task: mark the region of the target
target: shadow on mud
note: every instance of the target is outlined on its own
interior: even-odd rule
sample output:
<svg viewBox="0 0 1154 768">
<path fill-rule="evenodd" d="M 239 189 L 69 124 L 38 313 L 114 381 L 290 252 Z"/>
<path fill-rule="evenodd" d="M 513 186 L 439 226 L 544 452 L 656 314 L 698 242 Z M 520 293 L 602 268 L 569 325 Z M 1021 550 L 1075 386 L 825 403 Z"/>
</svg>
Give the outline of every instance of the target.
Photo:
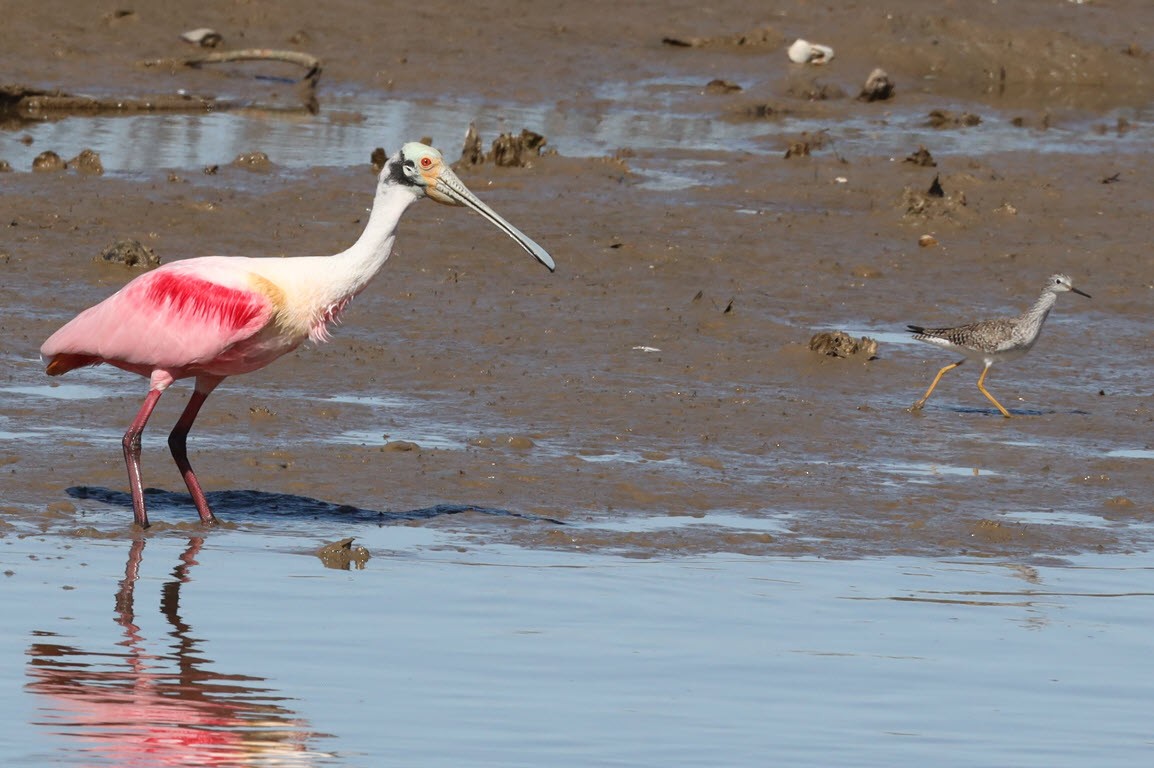
<svg viewBox="0 0 1154 768">
<path fill-rule="evenodd" d="M 337 504 L 305 496 L 249 490 L 209 492 L 208 499 L 215 513 L 225 521 L 266 519 L 271 517 L 288 516 L 345 523 L 374 523 L 380 526 L 409 521 L 430 519 L 448 515 L 471 513 L 561 525 L 566 523 L 556 519 L 502 509 L 475 505 L 446 503 L 407 511 L 382 511 Z M 192 521 L 197 519 L 190 495 L 147 487 L 145 494 L 149 508 L 158 511 L 173 511 L 178 514 L 190 513 Z M 132 510 L 132 500 L 129 493 L 100 487 L 74 486 L 66 490 L 71 498 L 96 501 Z"/>
<path fill-rule="evenodd" d="M 1032 408 L 1015 408 L 1007 407 L 1012 417 L 1035 417 L 1061 415 L 1072 415 L 1085 416 L 1090 415 L 1088 411 L 1081 409 L 1060 410 L 1053 408 L 1042 409 Z M 954 406 L 938 406 L 939 409 L 948 411 L 952 413 L 971 415 L 982 415 L 1002 418 L 1002 414 L 992 407 L 952 405 Z"/>
</svg>

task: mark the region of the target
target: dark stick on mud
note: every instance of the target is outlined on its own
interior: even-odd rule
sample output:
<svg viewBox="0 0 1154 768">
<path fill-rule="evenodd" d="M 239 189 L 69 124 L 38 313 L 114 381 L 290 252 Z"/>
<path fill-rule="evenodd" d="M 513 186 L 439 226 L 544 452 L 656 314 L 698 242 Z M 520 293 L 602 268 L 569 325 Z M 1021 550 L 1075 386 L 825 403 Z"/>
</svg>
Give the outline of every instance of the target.
<svg viewBox="0 0 1154 768">
<path fill-rule="evenodd" d="M 145 66 L 163 66 L 168 65 L 196 67 L 206 64 L 246 61 L 279 61 L 302 67 L 307 71 L 301 79 L 315 87 L 322 71 L 322 63 L 319 58 L 303 52 L 273 49 L 243 49 L 232 51 L 214 52 L 182 59 L 163 59 L 141 62 Z"/>
<path fill-rule="evenodd" d="M 123 112 L 158 111 L 217 111 L 245 105 L 236 102 L 219 100 L 210 96 L 195 96 L 187 94 L 160 95 L 147 97 L 91 97 L 74 95 L 58 89 L 44 90 L 18 85 L 0 85 L 0 112 L 9 111 L 26 114 L 49 112 L 71 113 L 116 111 Z M 167 59 L 143 61 L 142 66 L 200 67 L 205 64 L 224 63 L 243 61 L 268 61 L 283 62 L 302 67 L 306 72 L 299 82 L 304 84 L 306 91 L 302 98 L 306 110 L 316 113 L 318 106 L 315 91 L 322 69 L 322 61 L 309 53 L 272 49 L 244 49 L 234 51 L 214 52 L 181 59 Z"/>
<path fill-rule="evenodd" d="M 90 97 L 74 95 L 60 90 L 44 90 L 13 86 L 0 86 L 0 112 L 13 112 L 30 115 L 46 112 L 75 113 L 90 112 L 105 112 L 182 111 L 186 112 L 213 111 L 233 107 L 232 103 L 219 101 L 214 98 L 180 94 L 172 95 L 161 95 L 143 98 L 103 97 Z"/>
</svg>

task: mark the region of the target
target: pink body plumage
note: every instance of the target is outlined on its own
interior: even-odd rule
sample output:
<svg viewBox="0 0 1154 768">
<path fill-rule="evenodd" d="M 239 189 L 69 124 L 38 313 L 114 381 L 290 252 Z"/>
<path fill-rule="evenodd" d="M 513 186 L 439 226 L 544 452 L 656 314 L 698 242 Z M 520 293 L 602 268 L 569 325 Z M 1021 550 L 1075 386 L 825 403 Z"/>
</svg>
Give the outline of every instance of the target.
<svg viewBox="0 0 1154 768">
<path fill-rule="evenodd" d="M 81 366 L 106 363 L 149 378 L 156 370 L 164 370 L 174 379 L 200 375 L 226 376 L 256 370 L 299 344 L 301 339 L 267 339 L 264 332 L 275 319 L 275 302 L 262 292 L 237 285 L 237 270 L 226 262 L 238 261 L 211 258 L 172 263 L 135 279 L 111 297 L 83 312 L 56 332 L 41 346 L 41 354 L 49 362 L 47 372 L 54 376 Z"/>
</svg>

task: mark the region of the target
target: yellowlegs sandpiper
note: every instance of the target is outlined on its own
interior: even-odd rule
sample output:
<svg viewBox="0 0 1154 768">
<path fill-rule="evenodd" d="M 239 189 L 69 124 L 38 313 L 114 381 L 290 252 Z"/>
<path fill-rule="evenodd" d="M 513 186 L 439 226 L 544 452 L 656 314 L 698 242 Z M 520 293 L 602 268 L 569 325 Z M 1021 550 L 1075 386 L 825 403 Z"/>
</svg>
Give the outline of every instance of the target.
<svg viewBox="0 0 1154 768">
<path fill-rule="evenodd" d="M 926 328 L 914 325 L 907 326 L 916 339 L 962 353 L 964 358 L 941 369 L 922 398 L 912 405 L 909 410 L 916 411 L 922 408 L 938 383 L 946 372 L 963 364 L 967 359 L 980 360 L 985 365 L 977 383 L 979 389 L 1007 419 L 1011 414 L 984 388 L 984 380 L 990 368 L 994 363 L 1018 358 L 1026 354 L 1036 342 L 1046 318 L 1056 302 L 1057 294 L 1070 291 L 1089 298 L 1088 294 L 1074 287 L 1070 277 L 1063 274 L 1054 274 L 1048 278 L 1040 296 L 1030 308 L 1016 317 L 987 320 L 949 328 Z"/>
</svg>

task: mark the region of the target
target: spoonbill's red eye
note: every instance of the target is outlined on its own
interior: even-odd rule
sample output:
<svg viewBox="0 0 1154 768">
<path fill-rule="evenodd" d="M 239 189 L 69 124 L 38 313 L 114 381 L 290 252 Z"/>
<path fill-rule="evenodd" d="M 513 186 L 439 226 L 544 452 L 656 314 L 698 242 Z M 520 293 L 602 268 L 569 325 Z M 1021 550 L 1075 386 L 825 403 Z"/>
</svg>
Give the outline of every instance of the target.
<svg viewBox="0 0 1154 768">
<path fill-rule="evenodd" d="M 421 158 L 420 161 L 421 168 L 427 170 L 433 166 L 433 162 L 432 158 L 426 156 Z"/>
</svg>

